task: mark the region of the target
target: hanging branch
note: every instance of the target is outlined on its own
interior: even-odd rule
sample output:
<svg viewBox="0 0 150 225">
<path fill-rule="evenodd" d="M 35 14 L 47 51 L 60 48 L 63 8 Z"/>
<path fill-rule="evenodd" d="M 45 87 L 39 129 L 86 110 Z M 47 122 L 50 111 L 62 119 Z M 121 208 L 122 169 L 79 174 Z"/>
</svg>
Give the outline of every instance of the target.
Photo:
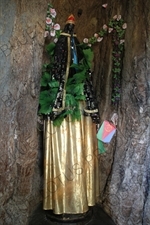
<svg viewBox="0 0 150 225">
<path fill-rule="evenodd" d="M 96 43 L 102 41 L 105 35 L 110 34 L 111 34 L 112 38 L 112 43 L 113 47 L 112 54 L 112 88 L 111 101 L 113 105 L 118 106 L 120 100 L 121 88 L 121 81 L 122 67 L 123 61 L 124 45 L 125 39 L 124 41 L 125 32 L 127 25 L 123 20 L 121 17 L 121 15 L 115 15 L 110 21 L 108 24 L 109 25 L 104 24 L 101 30 L 93 35 L 93 37 L 83 39 L 83 43 L 89 46 L 90 47 Z"/>
</svg>

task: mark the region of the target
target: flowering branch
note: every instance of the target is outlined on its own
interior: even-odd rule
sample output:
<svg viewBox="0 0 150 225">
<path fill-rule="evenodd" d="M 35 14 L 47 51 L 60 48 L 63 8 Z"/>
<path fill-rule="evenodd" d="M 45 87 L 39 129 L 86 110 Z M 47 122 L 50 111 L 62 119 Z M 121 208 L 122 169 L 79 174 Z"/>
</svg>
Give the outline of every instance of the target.
<svg viewBox="0 0 150 225">
<path fill-rule="evenodd" d="M 58 38 L 59 37 L 61 32 L 60 27 L 61 26 L 57 23 L 55 23 L 55 19 L 57 14 L 55 10 L 51 4 L 48 4 L 48 6 L 46 18 L 45 32 L 44 37 L 52 37 L 54 38 L 54 42 L 57 42 Z"/>
<path fill-rule="evenodd" d="M 111 19 L 108 25 L 104 24 L 102 28 L 103 29 L 96 33 L 95 33 L 93 37 L 88 38 L 84 38 L 83 41 L 83 43 L 87 44 L 90 47 L 97 42 L 101 42 L 102 41 L 104 36 L 107 34 L 112 33 L 116 31 L 117 31 L 117 34 L 120 40 L 120 44 L 122 44 L 124 41 L 120 39 L 123 38 L 125 33 L 125 29 L 127 28 L 127 24 L 123 22 L 123 19 L 121 19 L 121 15 L 117 16 L 118 15 L 115 15 L 112 20 Z"/>
<path fill-rule="evenodd" d="M 83 43 L 88 45 L 90 47 L 94 44 L 102 41 L 104 36 L 111 33 L 112 35 L 112 42 L 113 46 L 112 57 L 113 62 L 112 67 L 112 91 L 111 100 L 112 104 L 117 105 L 118 105 L 120 99 L 121 83 L 121 77 L 122 65 L 124 48 L 124 44 L 125 40 L 124 39 L 125 31 L 127 27 L 127 24 L 125 23 L 124 22 L 120 15 L 115 15 L 110 21 L 107 26 L 105 23 L 102 28 L 102 30 L 97 33 L 94 34 L 93 37 L 89 38 L 85 38 L 83 39 Z"/>
</svg>

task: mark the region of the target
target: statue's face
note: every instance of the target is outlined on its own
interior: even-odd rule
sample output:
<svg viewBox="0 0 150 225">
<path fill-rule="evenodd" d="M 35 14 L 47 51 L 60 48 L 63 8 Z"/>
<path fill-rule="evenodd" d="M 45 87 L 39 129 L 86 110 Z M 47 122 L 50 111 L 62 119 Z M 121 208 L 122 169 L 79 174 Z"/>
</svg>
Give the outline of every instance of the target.
<svg viewBox="0 0 150 225">
<path fill-rule="evenodd" d="M 75 25 L 70 23 L 68 24 L 67 25 L 69 33 L 70 32 L 72 32 L 75 26 Z"/>
</svg>

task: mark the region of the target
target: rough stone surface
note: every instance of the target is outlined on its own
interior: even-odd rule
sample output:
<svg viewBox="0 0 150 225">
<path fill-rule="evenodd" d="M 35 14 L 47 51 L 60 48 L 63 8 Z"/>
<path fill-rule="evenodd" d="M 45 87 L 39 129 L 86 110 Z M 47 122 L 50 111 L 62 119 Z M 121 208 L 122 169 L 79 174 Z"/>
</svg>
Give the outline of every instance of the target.
<svg viewBox="0 0 150 225">
<path fill-rule="evenodd" d="M 39 169 L 37 164 L 38 156 L 38 143 L 37 120 L 38 96 L 41 71 L 43 47 L 44 43 L 43 32 L 45 21 L 45 13 L 47 6 L 46 2 L 42 5 L 40 1 L 7 1 L 2 0 L 0 4 L 1 11 L 0 56 L 1 71 L 0 76 L 0 145 L 0 200 L 1 204 L 0 215 L 0 224 L 11 225 L 23 225 L 27 224 L 29 214 L 41 198 L 39 193 L 40 187 L 40 178 Z"/>
<path fill-rule="evenodd" d="M 125 39 L 125 52 L 122 73 L 122 86 L 121 101 L 117 112 L 119 116 L 117 134 L 111 143 L 106 146 L 106 153 L 99 157 L 100 167 L 100 198 L 99 203 L 115 222 L 118 225 L 150 225 L 150 219 L 150 109 L 150 0 L 123 1 L 115 0 L 107 0 L 108 6 L 105 10 L 102 6 L 103 0 L 97 0 L 90 1 L 80 0 L 56 0 L 52 2 L 58 14 L 57 19 L 63 29 L 67 16 L 73 13 L 76 19 L 76 32 L 80 41 L 91 36 L 102 28 L 103 24 L 107 24 L 109 20 L 116 14 L 121 14 L 128 26 Z M 48 0 L 32 0 L 28 1 L 8 0 L 1 0 L 0 5 L 1 11 L 0 34 L 0 125 L 0 198 L 1 205 L 0 214 L 0 224 L 11 225 L 24 225 L 28 223 L 28 218 L 42 198 L 42 152 L 40 140 L 40 135 L 37 128 L 37 118 L 38 100 L 44 43 L 43 32 L 44 34 L 45 19 Z M 93 49 L 95 54 L 93 80 L 95 90 L 99 105 L 101 120 L 110 119 L 113 112 L 117 110 L 110 105 L 111 83 L 111 54 L 112 48 L 111 37 L 107 36 L 102 42 L 95 45 Z"/>
</svg>

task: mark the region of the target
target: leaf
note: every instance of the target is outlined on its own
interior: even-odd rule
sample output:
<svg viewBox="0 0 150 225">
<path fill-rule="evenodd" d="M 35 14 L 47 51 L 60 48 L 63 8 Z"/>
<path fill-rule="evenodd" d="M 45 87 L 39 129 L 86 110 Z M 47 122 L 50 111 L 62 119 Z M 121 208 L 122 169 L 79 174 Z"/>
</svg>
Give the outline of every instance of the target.
<svg viewBox="0 0 150 225">
<path fill-rule="evenodd" d="M 66 110 L 62 111 L 63 112 L 59 115 L 57 117 L 53 122 L 53 125 L 56 126 L 60 126 L 64 119 L 64 117 L 65 117 L 70 113 L 69 110 Z"/>
<path fill-rule="evenodd" d="M 80 83 L 84 81 L 85 81 L 86 77 L 86 71 L 85 67 L 82 71 L 75 74 L 74 74 L 73 78 L 75 79 L 76 83 Z"/>
<path fill-rule="evenodd" d="M 46 64 L 43 64 L 42 68 L 45 72 L 46 67 L 47 69 L 48 64 L 44 63 Z"/>
<path fill-rule="evenodd" d="M 47 45 L 46 49 L 49 54 L 52 55 L 53 55 L 55 47 L 55 44 L 56 43 L 52 42 L 51 43 Z"/>
<path fill-rule="evenodd" d="M 103 37 L 106 32 L 105 30 L 102 30 L 98 33 L 100 37 Z"/>
<path fill-rule="evenodd" d="M 83 93 L 83 83 L 82 83 L 78 84 L 78 85 L 74 87 L 73 92 L 74 94 L 78 94 L 79 95 Z"/>
<path fill-rule="evenodd" d="M 60 126 L 63 121 L 64 117 L 60 117 L 56 118 L 53 122 L 53 125 L 56 126 Z"/>
<path fill-rule="evenodd" d="M 47 90 L 42 91 L 40 92 L 40 96 L 39 99 L 42 100 L 46 98 L 49 98 L 49 91 Z"/>
<path fill-rule="evenodd" d="M 74 97 L 76 98 L 74 99 L 79 100 L 85 100 L 86 99 L 84 95 L 78 95 Z"/>
<path fill-rule="evenodd" d="M 108 25 L 108 26 L 113 28 L 113 21 L 110 21 Z"/>
<path fill-rule="evenodd" d="M 93 56 L 93 51 L 89 48 L 90 49 L 85 49 L 83 50 L 84 56 L 89 68 L 91 68 L 91 64 L 93 60 L 94 54 Z"/>
<path fill-rule="evenodd" d="M 113 73 L 120 73 L 121 71 L 121 69 L 119 68 L 114 68 L 112 69 Z"/>
<path fill-rule="evenodd" d="M 70 68 L 74 68 L 76 71 L 80 71 L 84 70 L 84 66 L 82 62 L 82 60 L 80 60 L 79 64 L 71 64 Z"/>
<path fill-rule="evenodd" d="M 50 81 L 50 74 L 46 72 L 44 72 L 41 78 L 41 86 L 44 86 L 42 87 L 46 86 L 47 86 L 47 85 Z"/>
<path fill-rule="evenodd" d="M 76 101 L 74 96 L 70 94 L 66 94 L 66 106 L 69 107 L 67 106 L 71 107 L 69 106 L 75 106 L 76 105 Z"/>
<path fill-rule="evenodd" d="M 79 107 L 80 106 L 76 107 L 75 107 L 71 116 L 72 121 L 79 120 L 81 119 L 81 115 Z"/>
<path fill-rule="evenodd" d="M 50 106 L 52 106 L 56 97 L 57 92 L 58 91 L 54 89 L 50 92 L 49 90 L 41 91 L 39 99 L 40 108 L 42 108 L 42 110 L 44 106 L 44 109 L 43 113 L 45 114 L 45 106 L 47 110 L 48 110 Z"/>
<path fill-rule="evenodd" d="M 118 67 L 122 64 L 121 63 L 117 61 L 113 64 Z"/>
<path fill-rule="evenodd" d="M 39 113 L 46 114 L 52 111 L 50 110 L 52 109 L 51 107 L 52 101 L 52 99 L 49 94 L 49 91 L 45 90 L 46 91 L 42 91 L 40 94 L 39 102 L 40 106 L 40 108 Z"/>
<path fill-rule="evenodd" d="M 49 87 L 54 88 L 58 88 L 59 86 L 59 82 L 54 80 L 55 81 L 52 81 L 48 83 Z"/>
<path fill-rule="evenodd" d="M 51 113 L 52 109 L 52 108 L 48 103 L 48 101 L 46 104 L 40 105 L 39 115 L 40 114 L 47 114 Z"/>
<path fill-rule="evenodd" d="M 71 94 L 72 90 L 74 85 L 72 84 L 70 84 L 66 86 L 66 93 Z"/>
</svg>

